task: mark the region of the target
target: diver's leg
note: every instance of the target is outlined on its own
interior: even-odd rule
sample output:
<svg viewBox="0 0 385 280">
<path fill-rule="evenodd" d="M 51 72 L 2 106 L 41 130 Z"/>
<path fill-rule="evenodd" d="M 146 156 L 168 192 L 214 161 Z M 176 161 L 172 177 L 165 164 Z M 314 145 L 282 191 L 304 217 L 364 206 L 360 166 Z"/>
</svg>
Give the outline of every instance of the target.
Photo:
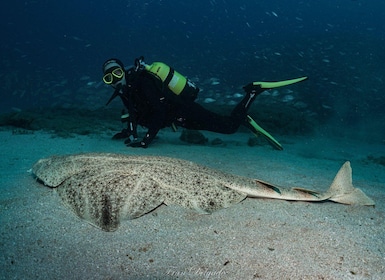
<svg viewBox="0 0 385 280">
<path fill-rule="evenodd" d="M 197 103 L 193 103 L 179 111 L 181 116 L 176 119 L 176 125 L 189 129 L 198 130 L 205 130 L 225 134 L 231 134 L 236 132 L 240 125 L 244 121 L 239 121 L 239 120 L 229 116 L 224 116 L 210 111 L 206 109 Z"/>
<path fill-rule="evenodd" d="M 246 94 L 239 104 L 234 108 L 230 116 L 223 116 L 210 111 L 196 103 L 192 103 L 191 106 L 185 107 L 180 111 L 182 117 L 177 122 L 176 124 L 189 129 L 206 130 L 226 134 L 231 134 L 236 132 L 240 125 L 245 123 L 247 120 L 247 112 L 257 95 L 266 90 L 257 85 L 250 83 L 244 87 Z"/>
<path fill-rule="evenodd" d="M 233 110 L 231 114 L 232 117 L 240 121 L 241 122 L 245 120 L 246 118 L 247 112 L 253 102 L 257 96 L 261 93 L 267 89 L 262 89 L 259 85 L 257 86 L 253 85 L 253 83 L 251 83 L 243 87 L 246 93 L 245 97 L 241 100 Z"/>
</svg>

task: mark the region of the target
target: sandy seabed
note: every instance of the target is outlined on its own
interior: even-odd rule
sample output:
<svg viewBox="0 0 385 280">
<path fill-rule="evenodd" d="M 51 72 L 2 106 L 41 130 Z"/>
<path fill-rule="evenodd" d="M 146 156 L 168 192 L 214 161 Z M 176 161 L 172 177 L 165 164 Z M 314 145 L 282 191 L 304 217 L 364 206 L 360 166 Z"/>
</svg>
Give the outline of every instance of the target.
<svg viewBox="0 0 385 280">
<path fill-rule="evenodd" d="M 280 139 L 285 151 L 275 151 L 269 145 L 250 147 L 246 144 L 249 134 L 242 133 L 226 136 L 210 133 L 204 133 L 210 139 L 220 137 L 225 143 L 220 146 L 187 145 L 179 140 L 177 134 L 166 131 L 161 132 L 158 140 L 148 149 L 129 148 L 120 142 L 110 140 L 111 134 L 80 136 L 64 139 L 41 132 L 30 134 L 14 134 L 10 131 L 0 131 L 1 146 L 0 243 L 0 279 L 385 279 L 385 167 L 367 160 L 369 156 L 385 156 L 385 147 L 383 143 L 369 144 L 347 139 L 293 137 Z M 116 232 L 104 232 L 79 219 L 63 205 L 56 192 L 38 183 L 29 172 L 33 164 L 42 157 L 81 152 L 111 152 L 127 154 L 160 155 L 182 158 L 239 175 L 257 178 L 282 186 L 291 187 L 295 186 L 322 191 L 328 188 L 341 165 L 347 160 L 351 161 L 354 185 L 360 188 L 377 203 L 375 207 L 342 205 L 330 202 L 316 203 L 283 201 L 268 199 L 247 199 L 232 207 L 218 211 L 210 215 L 203 215 L 175 206 L 162 206 L 139 219 L 123 221 Z"/>
</svg>

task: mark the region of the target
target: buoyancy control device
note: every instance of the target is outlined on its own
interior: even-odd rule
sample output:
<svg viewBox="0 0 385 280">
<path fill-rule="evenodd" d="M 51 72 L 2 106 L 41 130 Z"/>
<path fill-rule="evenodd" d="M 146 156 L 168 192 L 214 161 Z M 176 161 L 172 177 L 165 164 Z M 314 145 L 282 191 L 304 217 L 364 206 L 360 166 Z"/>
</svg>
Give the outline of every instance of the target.
<svg viewBox="0 0 385 280">
<path fill-rule="evenodd" d="M 135 66 L 136 70 L 144 70 L 152 74 L 161 80 L 164 85 L 168 87 L 168 89 L 176 95 L 184 99 L 191 100 L 195 100 L 199 92 L 199 88 L 191 81 L 169 66 L 164 63 L 160 62 L 155 62 L 150 65 L 146 64 L 142 55 L 142 57 L 135 59 Z"/>
</svg>

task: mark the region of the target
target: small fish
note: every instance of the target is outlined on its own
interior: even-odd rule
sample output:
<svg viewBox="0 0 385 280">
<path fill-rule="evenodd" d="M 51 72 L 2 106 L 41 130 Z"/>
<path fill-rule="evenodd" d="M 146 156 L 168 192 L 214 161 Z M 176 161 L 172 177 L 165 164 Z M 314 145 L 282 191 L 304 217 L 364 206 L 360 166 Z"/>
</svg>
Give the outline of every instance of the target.
<svg viewBox="0 0 385 280">
<path fill-rule="evenodd" d="M 292 95 L 285 95 L 282 99 L 283 102 L 289 102 L 294 100 L 294 96 Z"/>
<path fill-rule="evenodd" d="M 239 93 L 236 93 L 232 96 L 235 98 L 240 98 L 244 96 L 245 95 L 243 95 Z"/>
<path fill-rule="evenodd" d="M 213 77 L 209 79 L 211 85 L 219 85 L 220 84 L 220 80 L 217 78 Z"/>
<path fill-rule="evenodd" d="M 215 102 L 216 100 L 212 98 L 205 98 L 203 102 L 206 103 L 206 104 Z"/>
<path fill-rule="evenodd" d="M 81 77 L 80 80 L 81 81 L 85 81 L 90 79 L 90 76 L 85 75 Z"/>
</svg>

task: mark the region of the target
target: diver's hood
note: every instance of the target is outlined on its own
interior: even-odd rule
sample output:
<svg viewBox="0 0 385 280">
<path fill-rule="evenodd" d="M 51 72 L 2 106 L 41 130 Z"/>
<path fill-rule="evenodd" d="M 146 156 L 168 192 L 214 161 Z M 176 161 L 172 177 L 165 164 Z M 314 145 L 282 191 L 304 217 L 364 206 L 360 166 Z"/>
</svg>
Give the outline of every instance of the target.
<svg viewBox="0 0 385 280">
<path fill-rule="evenodd" d="M 123 82 L 123 78 L 121 83 L 120 81 L 117 85 L 116 84 L 115 90 L 106 104 L 106 106 L 113 100 L 118 96 L 119 96 L 123 93 L 125 89 L 124 88 L 131 85 L 136 77 L 136 75 L 134 74 L 138 73 L 137 69 L 135 67 L 131 66 L 126 68 L 125 67 L 126 74 Z"/>
</svg>

